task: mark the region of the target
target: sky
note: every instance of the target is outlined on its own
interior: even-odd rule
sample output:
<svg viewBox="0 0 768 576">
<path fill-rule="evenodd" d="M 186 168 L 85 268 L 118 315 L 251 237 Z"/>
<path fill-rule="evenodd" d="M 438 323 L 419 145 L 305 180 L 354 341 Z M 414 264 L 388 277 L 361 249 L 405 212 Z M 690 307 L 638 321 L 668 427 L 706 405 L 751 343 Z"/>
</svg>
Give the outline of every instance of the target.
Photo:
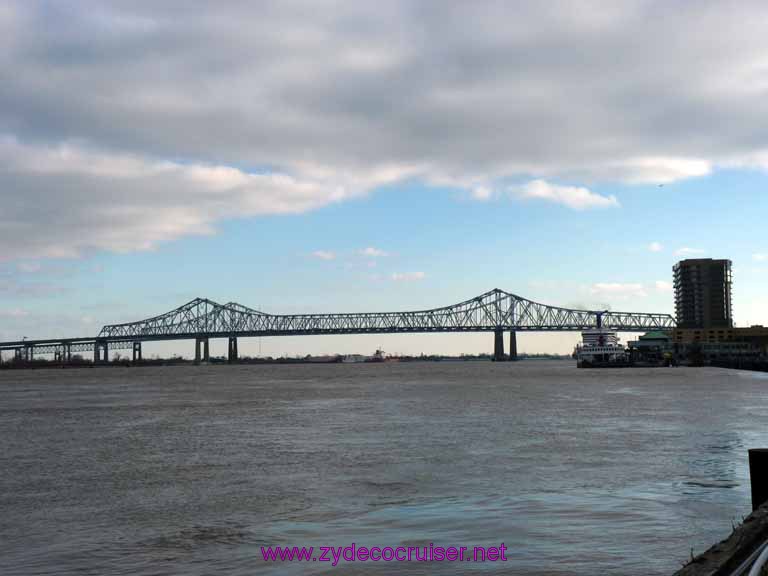
<svg viewBox="0 0 768 576">
<path fill-rule="evenodd" d="M 497 288 L 540 302 L 568 307 L 673 313 L 671 267 L 687 257 L 731 258 L 734 267 L 733 306 L 736 325 L 768 324 L 768 234 L 764 233 L 768 203 L 768 4 L 763 1 L 655 1 L 511 2 L 396 1 L 369 3 L 322 0 L 261 2 L 5 0 L 0 6 L 0 340 L 95 335 L 103 324 L 136 320 L 165 312 L 197 297 L 236 302 L 271 313 L 393 311 L 446 306 Z M 490 353 L 492 334 L 255 338 L 240 343 L 240 354 L 289 355 L 336 353 Z M 523 334 L 517 339 L 520 352 L 570 352 L 578 334 Z M 192 355 L 192 343 L 155 344 L 155 353 Z M 227 342 L 215 342 L 211 352 L 224 354 Z"/>
</svg>

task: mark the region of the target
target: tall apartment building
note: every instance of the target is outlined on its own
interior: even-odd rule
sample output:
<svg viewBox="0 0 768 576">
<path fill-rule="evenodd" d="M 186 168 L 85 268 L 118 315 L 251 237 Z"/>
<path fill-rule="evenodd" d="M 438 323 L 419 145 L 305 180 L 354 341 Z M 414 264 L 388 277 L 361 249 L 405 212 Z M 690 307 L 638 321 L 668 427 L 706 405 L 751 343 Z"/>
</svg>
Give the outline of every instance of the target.
<svg viewBox="0 0 768 576">
<path fill-rule="evenodd" d="M 688 259 L 678 262 L 673 268 L 674 276 L 675 306 L 678 328 L 731 328 L 733 324 L 731 310 L 731 261 L 726 259 L 717 260 L 707 259 Z"/>
</svg>

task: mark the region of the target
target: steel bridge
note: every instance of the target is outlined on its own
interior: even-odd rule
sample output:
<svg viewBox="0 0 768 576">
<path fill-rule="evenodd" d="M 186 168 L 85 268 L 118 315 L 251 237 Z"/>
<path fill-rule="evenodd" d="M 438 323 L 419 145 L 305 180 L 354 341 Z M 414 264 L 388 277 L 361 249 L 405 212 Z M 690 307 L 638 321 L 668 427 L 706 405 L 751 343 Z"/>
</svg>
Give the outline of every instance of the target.
<svg viewBox="0 0 768 576">
<path fill-rule="evenodd" d="M 53 355 L 56 360 L 69 361 L 73 352 L 93 352 L 94 363 L 108 361 L 108 349 L 132 349 L 134 361 L 141 359 L 141 343 L 149 341 L 195 340 L 195 357 L 197 361 L 209 360 L 209 338 L 227 338 L 229 342 L 228 359 L 232 361 L 238 358 L 238 337 L 346 334 L 377 334 L 445 332 L 494 332 L 494 359 L 505 360 L 503 334 L 510 331 L 510 360 L 517 357 L 516 335 L 517 331 L 581 331 L 597 327 L 626 332 L 642 332 L 652 330 L 672 330 L 675 326 L 675 319 L 667 314 L 642 313 L 569 309 L 541 304 L 499 289 L 495 289 L 455 305 L 419 311 L 358 313 L 276 315 L 255 310 L 233 302 L 222 304 L 203 298 L 197 298 L 167 313 L 134 322 L 105 325 L 96 337 L 0 342 L 0 352 L 12 349 L 16 358 L 31 361 L 36 354 Z"/>
</svg>

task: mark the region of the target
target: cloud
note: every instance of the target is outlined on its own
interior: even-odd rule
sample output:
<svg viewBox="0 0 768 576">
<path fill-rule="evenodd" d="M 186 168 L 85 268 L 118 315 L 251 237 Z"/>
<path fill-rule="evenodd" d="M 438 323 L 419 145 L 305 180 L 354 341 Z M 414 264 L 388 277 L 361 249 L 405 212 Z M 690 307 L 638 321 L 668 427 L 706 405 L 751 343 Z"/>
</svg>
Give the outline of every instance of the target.
<svg viewBox="0 0 768 576">
<path fill-rule="evenodd" d="M 663 250 L 663 246 L 661 243 L 657 242 L 651 242 L 648 246 L 648 250 L 652 252 L 660 252 Z"/>
<path fill-rule="evenodd" d="M 312 252 L 312 256 L 318 259 L 328 261 L 336 259 L 336 255 L 334 252 L 321 250 L 317 250 Z"/>
<path fill-rule="evenodd" d="M 39 272 L 42 268 L 41 264 L 37 262 L 21 262 L 17 264 L 18 270 L 25 273 L 34 273 Z"/>
<path fill-rule="evenodd" d="M 591 294 L 603 297 L 611 297 L 619 299 L 640 298 L 648 296 L 643 284 L 637 283 L 595 283 L 590 288 Z"/>
<path fill-rule="evenodd" d="M 0 317 L 5 318 L 23 318 L 29 315 L 28 311 L 22 309 L 16 308 L 12 308 L 10 309 L 0 309 Z"/>
<path fill-rule="evenodd" d="M 122 252 L 151 249 L 159 243 L 188 235 L 212 234 L 218 220 L 251 215 L 298 213 L 351 196 L 346 190 L 318 180 L 299 179 L 285 174 L 249 172 L 226 166 L 158 161 L 142 156 L 101 152 L 74 143 L 52 147 L 26 145 L 9 138 L 0 139 L 0 188 L 17 201 L 6 203 L 0 215 L 0 242 L 5 248 L 0 258 L 71 258 L 92 250 L 107 250 Z"/>
<path fill-rule="evenodd" d="M 0 275 L 0 297 L 23 298 L 29 298 L 46 297 L 64 292 L 64 288 L 57 284 L 48 281 L 40 282 L 28 282 L 14 276 Z"/>
<path fill-rule="evenodd" d="M 667 293 L 671 292 L 673 289 L 672 283 L 665 281 L 655 281 L 655 287 L 658 292 Z"/>
<path fill-rule="evenodd" d="M 386 251 L 373 247 L 367 247 L 358 251 L 359 255 L 372 258 L 381 257 L 385 257 L 389 255 Z"/>
<path fill-rule="evenodd" d="M 713 169 L 712 163 L 708 160 L 695 158 L 653 157 L 630 158 L 615 167 L 617 178 L 629 183 L 641 184 L 656 183 L 668 183 L 687 178 L 705 176 L 711 173 Z"/>
<path fill-rule="evenodd" d="M 586 188 L 554 185 L 542 180 L 534 180 L 519 188 L 513 189 L 513 193 L 525 198 L 531 198 L 542 199 L 565 205 L 573 209 L 580 210 L 592 208 L 617 207 L 619 203 L 615 196 L 603 196 L 592 192 Z"/>
<path fill-rule="evenodd" d="M 768 254 L 764 253 L 755 253 L 751 256 L 754 261 L 758 261 L 760 262 L 764 261 L 768 261 Z"/>
<path fill-rule="evenodd" d="M 391 274 L 391 279 L 398 282 L 403 281 L 407 282 L 410 281 L 418 281 L 422 280 L 426 278 L 426 273 L 419 271 L 415 272 L 397 273 Z"/>
<path fill-rule="evenodd" d="M 8 308 L 0 308 L 0 341 L 19 340 L 25 337 L 29 339 L 44 338 L 70 337 L 74 334 L 82 336 L 95 333 L 99 324 L 86 324 L 81 321 L 81 315 L 73 311 L 58 312 L 54 310 L 42 310 L 28 309 L 21 307 L 10 307 Z M 5 358 L 9 357 L 5 351 Z"/>
<path fill-rule="evenodd" d="M 189 234 L 211 234 L 221 219 L 310 211 L 398 181 L 452 182 L 480 201 L 522 179 L 534 181 L 521 191 L 575 208 L 615 206 L 619 201 L 582 187 L 596 182 L 659 183 L 706 175 L 722 167 L 768 168 L 768 109 L 766 70 L 768 2 L 747 1 L 734 5 L 711 1 L 674 3 L 596 0 L 557 8 L 541 2 L 481 3 L 441 0 L 380 2 L 363 10 L 359 2 L 328 0 L 218 4 L 199 0 L 115 3 L 88 0 L 55 4 L 8 0 L 0 8 L 0 128 L 6 136 L 0 145 L 0 240 L 5 258 L 70 257 L 92 250 L 138 251 Z M 554 181 L 573 183 L 574 187 L 545 184 Z"/>
<path fill-rule="evenodd" d="M 697 248 L 693 248 L 685 246 L 687 247 L 682 247 L 678 249 L 674 252 L 675 256 L 691 256 L 702 255 L 706 253 L 706 250 Z"/>
<path fill-rule="evenodd" d="M 493 196 L 493 190 L 485 186 L 477 186 L 471 189 L 471 197 L 476 200 L 483 201 L 490 200 Z"/>
</svg>

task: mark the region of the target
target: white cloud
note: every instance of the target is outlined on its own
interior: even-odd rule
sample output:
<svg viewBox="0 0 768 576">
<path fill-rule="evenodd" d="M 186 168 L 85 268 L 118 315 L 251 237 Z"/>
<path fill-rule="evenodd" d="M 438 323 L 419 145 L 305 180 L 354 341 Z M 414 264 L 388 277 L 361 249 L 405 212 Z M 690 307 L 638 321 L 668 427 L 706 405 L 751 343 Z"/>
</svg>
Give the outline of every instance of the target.
<svg viewBox="0 0 768 576">
<path fill-rule="evenodd" d="M 648 246 L 648 250 L 652 252 L 660 252 L 663 250 L 663 246 L 661 243 L 657 242 L 651 242 Z"/>
<path fill-rule="evenodd" d="M 573 209 L 580 210 L 591 208 L 618 207 L 619 203 L 614 195 L 604 196 L 594 193 L 583 187 L 563 186 L 551 184 L 543 180 L 538 179 L 530 182 L 521 187 L 511 190 L 516 194 L 524 198 L 544 199 L 553 202 L 563 204 Z"/>
<path fill-rule="evenodd" d="M 712 172 L 711 162 L 703 159 L 672 157 L 643 157 L 629 159 L 623 162 L 615 168 L 617 176 L 622 180 L 630 183 L 643 184 L 653 183 L 657 184 L 668 183 L 688 178 L 706 176 Z"/>
<path fill-rule="evenodd" d="M 472 188 L 471 193 L 471 197 L 476 200 L 481 201 L 486 201 L 491 199 L 493 195 L 493 190 L 485 186 L 477 186 Z"/>
<path fill-rule="evenodd" d="M 87 251 L 103 249 L 121 252 L 152 249 L 159 243 L 188 235 L 211 234 L 218 220 L 237 217 L 302 212 L 349 197 L 355 193 L 322 181 L 296 178 L 285 174 L 248 172 L 226 166 L 174 163 L 140 156 L 102 152 L 74 144 L 51 147 L 24 145 L 11 138 L 0 138 L 0 188 L 18 197 L 14 203 L 7 202 L 0 214 L 0 243 L 6 248 L 0 255 L 0 260 L 10 258 L 65 258 L 78 256 Z"/>
<path fill-rule="evenodd" d="M 218 4 L 205 1 L 108 3 L 92 0 L 64 3 L 54 19 L 45 3 L 7 0 L 0 5 L 0 123 L 7 136 L 0 141 L 0 240 L 4 258 L 68 257 L 92 250 L 141 250 L 188 234 L 210 234 L 221 219 L 310 210 L 406 179 L 432 183 L 453 183 L 475 199 L 486 200 L 521 178 L 534 180 L 516 192 L 580 209 L 618 206 L 616 197 L 597 194 L 577 184 L 597 182 L 662 183 L 705 175 L 724 166 L 768 169 L 768 108 L 766 70 L 768 2 L 668 4 L 641 0 L 578 2 L 553 10 L 544 2 L 476 3 L 454 0 L 381 2 L 364 10 L 351 0 Z M 575 186 L 554 186 L 551 181 L 569 182 Z"/>
<path fill-rule="evenodd" d="M 394 273 L 390 276 L 393 281 L 417 281 L 425 279 L 426 275 L 424 272 L 418 271 L 416 272 Z"/>
<path fill-rule="evenodd" d="M 312 256 L 318 259 L 329 261 L 329 260 L 333 260 L 336 258 L 336 254 L 334 252 L 321 250 L 317 250 L 312 252 Z"/>
<path fill-rule="evenodd" d="M 25 273 L 35 273 L 40 271 L 42 267 L 39 262 L 21 262 L 17 264 L 18 270 Z"/>
<path fill-rule="evenodd" d="M 590 292 L 594 295 L 604 297 L 611 297 L 621 299 L 627 299 L 633 297 L 646 297 L 647 293 L 643 285 L 639 283 L 595 283 L 590 288 Z"/>
<path fill-rule="evenodd" d="M 682 247 L 676 250 L 674 253 L 677 256 L 693 256 L 705 254 L 707 252 L 703 249 L 686 247 Z"/>
<path fill-rule="evenodd" d="M 768 261 L 768 254 L 764 253 L 755 253 L 752 255 L 752 259 L 756 261 L 762 262 L 763 261 Z"/>
<path fill-rule="evenodd" d="M 381 257 L 385 257 L 389 255 L 386 251 L 373 247 L 366 247 L 366 248 L 359 250 L 358 254 L 363 256 L 372 258 Z"/>
<path fill-rule="evenodd" d="M 29 315 L 27 311 L 22 309 L 16 308 L 12 308 L 10 309 L 0 309 L 0 317 L 7 318 L 23 318 Z"/>
<path fill-rule="evenodd" d="M 47 281 L 38 281 L 32 282 L 28 281 L 21 276 L 12 274 L 0 275 L 0 298 L 4 296 L 14 298 L 29 298 L 46 297 L 63 292 L 64 288 L 60 285 Z"/>
<path fill-rule="evenodd" d="M 673 289 L 672 283 L 665 281 L 655 281 L 655 287 L 658 292 L 667 293 L 671 292 Z"/>
</svg>

